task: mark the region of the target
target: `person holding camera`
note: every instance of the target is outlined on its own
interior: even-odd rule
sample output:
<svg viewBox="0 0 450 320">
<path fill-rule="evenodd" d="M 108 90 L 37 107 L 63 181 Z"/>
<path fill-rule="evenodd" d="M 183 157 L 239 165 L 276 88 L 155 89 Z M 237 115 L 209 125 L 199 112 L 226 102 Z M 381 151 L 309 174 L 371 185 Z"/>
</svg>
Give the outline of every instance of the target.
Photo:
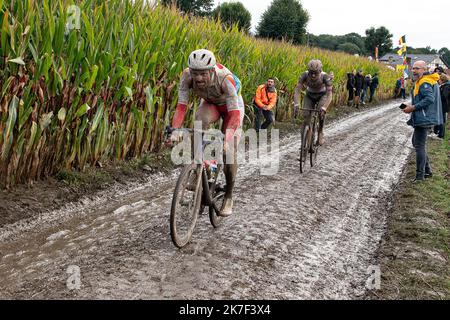
<svg viewBox="0 0 450 320">
<path fill-rule="evenodd" d="M 427 138 L 428 133 L 433 126 L 440 123 L 440 110 L 438 106 L 440 103 L 437 98 L 439 95 L 439 86 L 437 83 L 439 79 L 439 75 L 435 73 L 431 74 L 427 72 L 426 63 L 423 61 L 416 61 L 413 66 L 412 71 L 415 82 L 411 104 L 402 104 L 403 112 L 412 115 L 407 123 L 414 127 L 414 132 L 412 142 L 416 152 L 416 176 L 412 183 L 423 181 L 424 179 L 432 176 L 432 170 L 426 148 Z"/>
</svg>

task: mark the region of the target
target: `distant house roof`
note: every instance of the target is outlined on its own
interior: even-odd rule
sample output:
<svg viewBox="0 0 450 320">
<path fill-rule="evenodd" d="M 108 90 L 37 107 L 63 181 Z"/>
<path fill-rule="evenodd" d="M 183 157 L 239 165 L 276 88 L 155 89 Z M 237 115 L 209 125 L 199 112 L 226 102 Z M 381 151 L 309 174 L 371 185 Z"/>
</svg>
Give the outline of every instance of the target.
<svg viewBox="0 0 450 320">
<path fill-rule="evenodd" d="M 407 54 L 407 58 L 411 58 L 411 66 L 415 62 L 421 60 L 425 61 L 427 65 L 433 64 L 433 63 L 441 65 L 445 65 L 448 68 L 450 68 L 440 56 L 439 54 Z M 399 65 L 403 64 L 403 58 L 396 53 L 388 53 L 379 59 L 379 61 L 395 65 Z"/>
</svg>

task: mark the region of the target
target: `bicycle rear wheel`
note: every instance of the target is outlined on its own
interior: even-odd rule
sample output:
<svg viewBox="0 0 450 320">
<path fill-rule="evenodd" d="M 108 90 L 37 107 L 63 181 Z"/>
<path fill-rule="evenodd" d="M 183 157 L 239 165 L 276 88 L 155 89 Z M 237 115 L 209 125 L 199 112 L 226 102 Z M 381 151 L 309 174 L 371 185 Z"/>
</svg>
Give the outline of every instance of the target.
<svg viewBox="0 0 450 320">
<path fill-rule="evenodd" d="M 319 147 L 318 140 L 318 121 L 316 117 L 315 116 L 313 121 L 312 128 L 312 138 L 310 142 L 310 164 L 313 168 L 317 161 L 317 156 Z"/>
<path fill-rule="evenodd" d="M 172 201 L 170 220 L 170 232 L 173 243 L 179 248 L 184 247 L 191 239 L 195 227 L 199 212 L 202 196 L 202 174 L 203 166 L 192 163 L 184 167 L 180 175 L 176 185 Z"/>
<path fill-rule="evenodd" d="M 217 170 L 214 181 L 210 189 L 211 193 L 211 199 L 215 204 L 217 208 L 221 209 L 223 204 L 226 188 L 225 190 L 226 182 L 225 176 L 224 174 L 222 165 L 218 165 Z M 217 215 L 217 213 L 211 205 L 209 208 L 209 213 L 210 221 L 214 228 L 217 228 L 220 224 L 223 218 L 223 217 Z"/>
<path fill-rule="evenodd" d="M 302 173 L 305 171 L 306 165 L 306 161 L 309 148 L 308 147 L 308 134 L 309 126 L 305 126 L 305 127 L 301 136 L 302 142 L 301 140 L 300 152 L 300 156 L 299 160 L 300 164 L 300 173 Z"/>
</svg>

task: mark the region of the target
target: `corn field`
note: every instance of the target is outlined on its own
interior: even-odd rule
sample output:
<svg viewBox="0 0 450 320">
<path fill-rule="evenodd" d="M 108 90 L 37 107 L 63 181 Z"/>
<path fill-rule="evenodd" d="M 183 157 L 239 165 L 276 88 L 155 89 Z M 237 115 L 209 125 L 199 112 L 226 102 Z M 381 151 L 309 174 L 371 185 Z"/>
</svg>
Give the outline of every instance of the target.
<svg viewBox="0 0 450 320">
<path fill-rule="evenodd" d="M 333 71 L 335 75 L 334 106 L 346 102 L 346 73 L 358 67 L 369 73 L 379 72 L 381 82 L 377 98 L 384 99 L 391 95 L 397 74 L 374 62 L 343 54 L 248 37 L 234 28 L 224 30 L 218 22 L 184 16 L 174 9 L 167 8 L 142 0 L 127 1 L 123 0 L 0 0 L 0 186 L 6 188 L 18 183 L 31 182 L 54 174 L 62 169 L 83 169 L 100 161 L 130 159 L 158 149 L 163 138 L 164 127 L 169 124 L 176 105 L 178 81 L 189 54 L 193 49 L 206 48 L 215 52 L 219 61 L 235 73 L 242 80 L 244 100 L 249 104 L 256 88 L 270 76 L 279 79 L 279 84 L 286 92 L 277 114 L 283 119 L 291 119 L 293 90 L 299 76 L 311 58 L 321 58 L 325 71 Z M 188 114 L 187 125 L 192 125 L 194 108 Z"/>
</svg>

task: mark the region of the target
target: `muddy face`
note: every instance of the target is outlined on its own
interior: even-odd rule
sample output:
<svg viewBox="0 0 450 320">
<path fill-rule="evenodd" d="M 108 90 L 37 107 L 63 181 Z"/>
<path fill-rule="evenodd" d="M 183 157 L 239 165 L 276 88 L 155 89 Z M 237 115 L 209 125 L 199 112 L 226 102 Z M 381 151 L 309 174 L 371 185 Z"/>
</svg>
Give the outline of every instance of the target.
<svg viewBox="0 0 450 320">
<path fill-rule="evenodd" d="M 211 77 L 211 72 L 208 70 L 191 70 L 191 75 L 193 79 L 194 83 L 195 86 L 200 89 L 204 89 L 209 85 Z"/>
<path fill-rule="evenodd" d="M 318 79 L 321 73 L 322 72 L 316 71 L 309 71 L 308 74 L 310 78 L 313 82 L 316 82 Z"/>
</svg>

